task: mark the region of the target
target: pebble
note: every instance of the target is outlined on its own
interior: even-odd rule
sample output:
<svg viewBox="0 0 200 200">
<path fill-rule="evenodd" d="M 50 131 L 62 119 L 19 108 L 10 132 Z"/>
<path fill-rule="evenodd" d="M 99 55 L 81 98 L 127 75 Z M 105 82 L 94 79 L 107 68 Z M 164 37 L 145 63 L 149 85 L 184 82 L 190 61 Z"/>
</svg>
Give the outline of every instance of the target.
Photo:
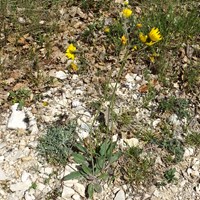
<svg viewBox="0 0 200 200">
<path fill-rule="evenodd" d="M 26 116 L 24 110 L 18 110 L 18 105 L 20 104 L 16 103 L 11 107 L 12 111 L 12 112 L 8 120 L 7 128 L 10 129 L 25 129 L 23 130 L 27 129 L 27 123 L 25 121 Z"/>
<path fill-rule="evenodd" d="M 75 193 L 72 197 L 73 200 L 81 200 L 81 199 L 80 195 L 76 194 Z"/>
<path fill-rule="evenodd" d="M 125 193 L 122 189 L 120 190 L 116 193 L 116 194 L 114 198 L 114 200 L 125 200 Z"/>
<path fill-rule="evenodd" d="M 64 185 L 62 193 L 61 197 L 62 195 L 62 198 L 68 198 L 72 197 L 75 193 L 75 191 L 71 188 Z"/>
<path fill-rule="evenodd" d="M 85 197 L 85 186 L 79 183 L 75 183 L 77 184 L 74 184 L 74 189 L 77 193 L 83 197 Z"/>
<path fill-rule="evenodd" d="M 21 191 L 25 191 L 29 189 L 31 185 L 32 184 L 30 180 L 28 180 L 24 182 L 20 182 L 13 184 L 10 185 L 10 189 L 12 192 Z"/>
<path fill-rule="evenodd" d="M 67 74 L 65 72 L 61 71 L 57 71 L 55 75 L 56 78 L 63 80 L 67 78 Z"/>
<path fill-rule="evenodd" d="M 185 147 L 184 157 L 189 157 L 193 155 L 194 153 L 194 149 L 190 147 L 186 148 Z"/>
<path fill-rule="evenodd" d="M 3 181 L 8 179 L 8 177 L 7 177 L 5 172 L 0 168 L 0 181 Z"/>
</svg>

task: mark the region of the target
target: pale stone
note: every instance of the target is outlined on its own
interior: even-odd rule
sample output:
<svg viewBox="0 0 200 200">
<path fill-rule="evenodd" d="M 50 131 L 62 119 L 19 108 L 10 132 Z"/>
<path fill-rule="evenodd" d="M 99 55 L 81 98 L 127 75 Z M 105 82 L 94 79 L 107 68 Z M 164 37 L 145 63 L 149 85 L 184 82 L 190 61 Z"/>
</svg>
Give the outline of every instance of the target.
<svg viewBox="0 0 200 200">
<path fill-rule="evenodd" d="M 161 121 L 161 119 L 157 119 L 155 120 L 154 120 L 152 124 L 154 129 L 156 126 L 157 128 L 157 126 Z"/>
<path fill-rule="evenodd" d="M 186 148 L 185 147 L 184 157 L 189 157 L 193 155 L 194 153 L 194 149 L 190 147 Z"/>
<path fill-rule="evenodd" d="M 169 120 L 173 125 L 178 126 L 180 123 L 179 119 L 178 121 L 178 116 L 176 114 L 172 114 L 169 118 Z"/>
<path fill-rule="evenodd" d="M 55 75 L 56 78 L 63 80 L 67 78 L 67 74 L 65 72 L 61 71 L 57 71 Z"/>
<path fill-rule="evenodd" d="M 0 168 L 0 181 L 3 181 L 8 179 L 8 178 L 3 170 Z"/>
<path fill-rule="evenodd" d="M 75 193 L 72 197 L 73 200 L 80 200 L 83 199 L 79 196 L 81 195 L 76 194 Z"/>
<path fill-rule="evenodd" d="M 10 189 L 12 192 L 21 191 L 25 191 L 29 189 L 32 184 L 30 180 L 25 181 L 27 182 L 21 182 L 13 184 L 10 185 Z"/>
<path fill-rule="evenodd" d="M 30 193 L 26 192 L 24 197 L 25 199 L 26 200 L 35 200 L 35 198 L 33 194 L 28 194 Z"/>
<path fill-rule="evenodd" d="M 80 106 L 81 106 L 82 103 L 78 100 L 73 100 L 72 103 L 72 107 L 75 107 L 73 108 Z"/>
<path fill-rule="evenodd" d="M 138 146 L 139 142 L 140 141 L 136 138 L 131 138 L 129 139 L 124 139 L 124 140 L 130 147 L 134 147 Z"/>
<path fill-rule="evenodd" d="M 50 174 L 54 171 L 53 170 L 51 167 L 46 167 L 44 170 L 45 173 L 49 175 Z"/>
<path fill-rule="evenodd" d="M 125 194 L 123 190 L 119 190 L 115 196 L 114 200 L 125 200 Z"/>
<path fill-rule="evenodd" d="M 77 184 L 74 184 L 74 188 L 77 193 L 78 193 L 83 197 L 85 197 L 85 186 L 79 183 L 75 183 Z"/>
<path fill-rule="evenodd" d="M 12 129 L 25 129 L 23 130 L 27 129 L 27 123 L 24 121 L 26 117 L 24 110 L 17 110 L 19 104 L 17 103 L 13 105 L 11 109 L 12 109 L 12 113 L 10 117 L 9 118 L 7 126 L 7 128 Z"/>
<path fill-rule="evenodd" d="M 30 174 L 25 171 L 23 171 L 21 178 L 22 182 L 23 182 L 27 181 L 30 176 Z"/>
<path fill-rule="evenodd" d="M 72 188 L 64 186 L 63 189 L 62 194 L 62 198 L 68 198 L 72 197 L 73 194 L 74 196 L 75 192 Z"/>
</svg>

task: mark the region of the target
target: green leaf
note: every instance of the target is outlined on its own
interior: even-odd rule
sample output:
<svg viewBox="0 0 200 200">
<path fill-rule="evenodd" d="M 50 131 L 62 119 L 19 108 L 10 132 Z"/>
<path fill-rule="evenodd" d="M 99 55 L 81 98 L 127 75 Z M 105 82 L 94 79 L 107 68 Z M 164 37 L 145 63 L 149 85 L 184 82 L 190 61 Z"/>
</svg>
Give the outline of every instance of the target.
<svg viewBox="0 0 200 200">
<path fill-rule="evenodd" d="M 101 144 L 100 150 L 100 154 L 101 156 L 105 156 L 106 154 L 106 152 L 110 144 L 111 143 L 107 140 L 105 140 L 105 142 Z"/>
<path fill-rule="evenodd" d="M 96 167 L 100 170 L 102 170 L 104 166 L 105 162 L 105 157 L 101 156 L 99 157 L 98 158 L 96 162 Z"/>
<path fill-rule="evenodd" d="M 91 199 L 93 199 L 94 189 L 94 185 L 92 183 L 88 185 L 87 190 L 88 197 Z"/>
<path fill-rule="evenodd" d="M 79 150 L 84 153 L 87 153 L 87 149 L 79 143 L 74 146 Z"/>
<path fill-rule="evenodd" d="M 109 163 L 112 163 L 116 161 L 120 158 L 121 154 L 121 152 L 118 152 L 116 153 L 112 156 L 111 157 L 109 161 L 111 162 Z"/>
<path fill-rule="evenodd" d="M 80 178 L 82 175 L 79 171 L 74 171 L 76 172 L 71 172 L 71 173 L 63 177 L 63 181 L 69 180 L 76 179 Z"/>
<path fill-rule="evenodd" d="M 114 149 L 116 145 L 116 142 L 111 142 L 113 143 L 110 143 L 108 150 L 107 148 L 106 156 L 109 160 L 112 155 Z"/>
<path fill-rule="evenodd" d="M 102 188 L 100 184 L 95 183 L 94 185 L 93 183 L 94 189 L 97 193 L 101 193 L 102 192 Z"/>
<path fill-rule="evenodd" d="M 76 163 L 81 164 L 86 164 L 87 162 L 86 158 L 82 155 L 78 153 L 72 153 L 73 158 Z"/>
<path fill-rule="evenodd" d="M 99 179 L 103 180 L 107 180 L 109 176 L 108 173 L 102 173 L 99 177 Z"/>
<path fill-rule="evenodd" d="M 92 175 L 92 169 L 91 169 L 87 166 L 85 164 L 81 164 L 83 165 L 81 166 L 83 171 L 84 172 L 89 175 Z"/>
</svg>

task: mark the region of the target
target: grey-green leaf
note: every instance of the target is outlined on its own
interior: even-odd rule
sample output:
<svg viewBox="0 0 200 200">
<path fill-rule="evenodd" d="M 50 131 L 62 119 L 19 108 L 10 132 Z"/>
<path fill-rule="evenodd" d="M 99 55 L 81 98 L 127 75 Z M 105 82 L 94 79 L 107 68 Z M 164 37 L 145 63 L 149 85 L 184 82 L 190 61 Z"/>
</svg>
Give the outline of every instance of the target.
<svg viewBox="0 0 200 200">
<path fill-rule="evenodd" d="M 89 184 L 87 188 L 87 193 L 90 199 L 91 198 L 92 199 L 93 198 L 94 190 L 94 185 L 93 184 Z"/>
<path fill-rule="evenodd" d="M 83 164 L 87 163 L 87 162 L 86 158 L 82 155 L 77 153 L 72 153 L 73 158 L 75 162 L 79 164 Z"/>
<path fill-rule="evenodd" d="M 102 192 L 102 188 L 100 184 L 95 183 L 94 185 L 94 189 L 97 193 L 101 193 Z"/>
<path fill-rule="evenodd" d="M 112 157 L 111 155 L 110 162 L 111 163 L 116 162 L 120 157 L 121 156 L 121 152 L 119 152 L 115 153 Z"/>
<path fill-rule="evenodd" d="M 92 169 L 91 169 L 84 164 L 82 164 L 82 167 L 81 165 L 83 172 L 84 172 L 89 175 L 92 175 Z"/>
<path fill-rule="evenodd" d="M 71 173 L 63 177 L 63 181 L 69 180 L 76 179 L 80 178 L 82 175 L 79 171 L 74 171 L 76 172 L 71 172 Z"/>
</svg>

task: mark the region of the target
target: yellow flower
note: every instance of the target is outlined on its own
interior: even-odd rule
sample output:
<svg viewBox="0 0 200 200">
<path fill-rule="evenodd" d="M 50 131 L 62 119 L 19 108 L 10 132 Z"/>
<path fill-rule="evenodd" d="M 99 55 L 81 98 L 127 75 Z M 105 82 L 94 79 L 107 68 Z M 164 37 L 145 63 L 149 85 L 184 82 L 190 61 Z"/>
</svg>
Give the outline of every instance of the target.
<svg viewBox="0 0 200 200">
<path fill-rule="evenodd" d="M 142 26 L 143 25 L 139 23 L 137 24 L 136 25 L 137 28 L 141 28 Z"/>
<path fill-rule="evenodd" d="M 71 69 L 72 67 L 73 71 L 76 71 L 74 72 L 78 71 L 78 66 L 74 63 L 72 61 L 71 65 Z"/>
<path fill-rule="evenodd" d="M 76 47 L 72 44 L 70 44 L 67 49 L 66 52 L 66 56 L 70 59 L 74 60 L 75 58 L 75 54 L 74 54 L 76 51 Z"/>
<path fill-rule="evenodd" d="M 129 18 L 132 14 L 132 10 L 128 8 L 124 8 L 126 9 L 123 9 L 122 13 L 125 18 Z"/>
<path fill-rule="evenodd" d="M 130 3 L 128 2 L 130 1 L 126 0 L 124 1 L 124 5 L 128 5 Z"/>
<path fill-rule="evenodd" d="M 124 36 L 126 35 L 124 35 L 121 37 L 121 41 L 124 46 L 126 44 L 128 39 Z"/>
<path fill-rule="evenodd" d="M 148 46 L 151 46 L 157 42 L 163 39 L 162 38 L 162 37 L 160 33 L 159 29 L 154 27 L 155 28 L 152 28 L 148 35 L 144 35 L 141 31 L 139 34 L 139 39 Z"/>
<path fill-rule="evenodd" d="M 139 38 L 141 41 L 141 42 L 145 43 L 147 40 L 148 36 L 143 34 L 141 31 L 139 34 Z"/>
<path fill-rule="evenodd" d="M 151 40 L 151 41 L 156 42 L 160 41 L 161 39 L 162 41 L 162 37 L 158 28 L 153 27 L 149 33 L 148 35 Z"/>
<path fill-rule="evenodd" d="M 148 46 L 151 46 L 157 42 L 149 41 L 151 42 L 148 42 L 144 43 Z"/>
<path fill-rule="evenodd" d="M 109 33 L 110 32 L 110 28 L 109 27 L 105 27 L 104 30 L 105 33 Z"/>
<path fill-rule="evenodd" d="M 132 49 L 132 51 L 134 51 L 138 49 L 138 48 L 135 44 Z"/>
<path fill-rule="evenodd" d="M 43 106 L 48 106 L 49 105 L 47 101 L 43 101 Z"/>
</svg>

